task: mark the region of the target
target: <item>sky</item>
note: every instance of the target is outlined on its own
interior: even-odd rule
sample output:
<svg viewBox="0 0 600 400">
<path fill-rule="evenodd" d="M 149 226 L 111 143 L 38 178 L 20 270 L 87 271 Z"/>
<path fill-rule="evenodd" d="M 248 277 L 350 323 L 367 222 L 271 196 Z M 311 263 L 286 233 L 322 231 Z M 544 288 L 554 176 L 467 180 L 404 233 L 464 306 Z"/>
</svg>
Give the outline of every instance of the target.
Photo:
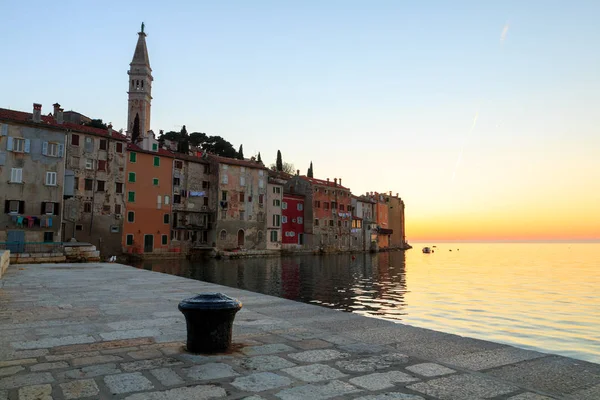
<svg viewBox="0 0 600 400">
<path fill-rule="evenodd" d="M 339 178 L 356 194 L 372 191 L 399 193 L 406 205 L 407 240 L 509 240 L 600 239 L 600 33 L 598 1 L 356 1 L 352 0 L 304 1 L 232 0 L 228 1 L 120 2 L 0 2 L 2 53 L 0 68 L 0 107 L 30 111 L 34 102 L 43 103 L 43 112 L 51 112 L 53 102 L 125 129 L 127 108 L 128 69 L 143 20 L 153 75 L 152 130 L 181 130 L 222 136 L 237 148 L 242 144 L 246 158 L 259 152 L 267 165 L 275 161 L 277 150 L 304 175 L 313 161 L 315 178 Z"/>
</svg>

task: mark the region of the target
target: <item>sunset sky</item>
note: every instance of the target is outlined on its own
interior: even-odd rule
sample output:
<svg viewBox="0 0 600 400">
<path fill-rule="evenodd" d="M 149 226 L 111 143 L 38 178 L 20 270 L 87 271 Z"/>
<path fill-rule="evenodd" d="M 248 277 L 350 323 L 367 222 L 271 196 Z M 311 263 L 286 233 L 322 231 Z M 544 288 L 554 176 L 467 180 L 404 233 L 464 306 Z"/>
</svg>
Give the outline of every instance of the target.
<svg viewBox="0 0 600 400">
<path fill-rule="evenodd" d="M 43 103 L 43 113 L 51 112 L 53 102 L 125 129 L 127 106 L 127 73 L 142 20 L 145 24 L 153 76 L 152 129 L 197 131 L 222 136 L 237 147 L 242 143 L 247 157 L 260 151 L 265 163 L 274 162 L 277 150 L 304 175 L 312 159 L 316 178 L 340 178 L 356 195 L 368 191 L 393 191 L 406 200 L 407 240 L 600 239 L 600 30 L 598 1 L 511 1 L 493 2 L 471 1 L 251 1 L 236 0 L 171 2 L 5 2 L 0 6 L 2 47 L 0 107 L 30 111 L 33 102 Z"/>
</svg>

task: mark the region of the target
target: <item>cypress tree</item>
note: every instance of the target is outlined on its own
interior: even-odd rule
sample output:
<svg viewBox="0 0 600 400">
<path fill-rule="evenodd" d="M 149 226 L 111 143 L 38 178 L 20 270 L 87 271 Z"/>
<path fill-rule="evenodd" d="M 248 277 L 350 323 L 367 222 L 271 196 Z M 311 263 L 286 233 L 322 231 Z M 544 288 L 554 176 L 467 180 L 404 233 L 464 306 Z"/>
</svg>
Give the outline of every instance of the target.
<svg viewBox="0 0 600 400">
<path fill-rule="evenodd" d="M 260 163 L 262 163 L 261 155 L 260 152 L 258 154 L 257 161 Z"/>
<path fill-rule="evenodd" d="M 243 147 L 242 143 L 239 148 L 238 155 L 238 159 L 243 160 L 244 160 Z"/>
<path fill-rule="evenodd" d="M 311 160 L 310 166 L 308 170 L 307 177 L 312 178 L 314 177 L 313 172 L 313 164 Z"/>
<path fill-rule="evenodd" d="M 283 171 L 283 167 L 282 156 L 280 150 L 278 150 L 277 153 L 276 166 L 276 170 L 279 171 Z"/>
</svg>

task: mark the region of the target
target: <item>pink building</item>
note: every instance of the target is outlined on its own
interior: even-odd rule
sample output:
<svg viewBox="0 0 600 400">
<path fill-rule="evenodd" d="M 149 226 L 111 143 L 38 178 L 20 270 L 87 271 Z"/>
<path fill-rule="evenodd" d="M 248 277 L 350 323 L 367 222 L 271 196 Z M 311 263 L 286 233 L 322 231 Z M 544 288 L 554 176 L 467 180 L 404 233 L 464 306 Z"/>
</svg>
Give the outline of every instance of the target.
<svg viewBox="0 0 600 400">
<path fill-rule="evenodd" d="M 282 211 L 282 248 L 301 248 L 304 244 L 304 196 L 292 194 L 283 194 Z"/>
</svg>

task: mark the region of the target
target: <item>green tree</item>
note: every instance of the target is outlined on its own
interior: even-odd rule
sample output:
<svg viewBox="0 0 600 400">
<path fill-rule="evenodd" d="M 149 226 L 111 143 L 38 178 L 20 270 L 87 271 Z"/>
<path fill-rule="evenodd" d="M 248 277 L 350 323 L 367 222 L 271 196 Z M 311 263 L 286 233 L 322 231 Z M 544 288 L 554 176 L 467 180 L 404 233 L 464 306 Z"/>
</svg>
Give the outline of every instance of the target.
<svg viewBox="0 0 600 400">
<path fill-rule="evenodd" d="M 313 170 L 313 164 L 311 160 L 311 162 L 307 173 L 307 177 L 312 178 L 314 177 Z"/>
<path fill-rule="evenodd" d="M 102 119 L 92 119 L 92 120 L 83 124 L 84 126 L 88 126 L 101 129 L 107 129 L 108 127 L 103 121 Z"/>
<path fill-rule="evenodd" d="M 277 169 L 277 165 L 273 163 L 268 167 L 273 171 L 277 171 L 286 173 L 292 175 L 296 174 L 296 170 L 294 164 L 284 162 L 282 166 L 282 170 L 280 171 Z"/>
<path fill-rule="evenodd" d="M 260 152 L 258 154 L 257 161 L 260 163 L 262 163 L 261 155 Z"/>
<path fill-rule="evenodd" d="M 243 146 L 241 143 L 238 151 L 238 157 L 240 160 L 244 160 L 243 147 Z"/>
<path fill-rule="evenodd" d="M 189 152 L 189 136 L 185 125 L 183 125 L 181 131 L 179 132 L 179 136 L 177 140 L 178 143 L 177 150 L 179 153 L 188 154 Z"/>
<path fill-rule="evenodd" d="M 283 171 L 283 167 L 282 156 L 280 150 L 277 151 L 276 166 L 276 170 L 279 171 Z"/>
</svg>

